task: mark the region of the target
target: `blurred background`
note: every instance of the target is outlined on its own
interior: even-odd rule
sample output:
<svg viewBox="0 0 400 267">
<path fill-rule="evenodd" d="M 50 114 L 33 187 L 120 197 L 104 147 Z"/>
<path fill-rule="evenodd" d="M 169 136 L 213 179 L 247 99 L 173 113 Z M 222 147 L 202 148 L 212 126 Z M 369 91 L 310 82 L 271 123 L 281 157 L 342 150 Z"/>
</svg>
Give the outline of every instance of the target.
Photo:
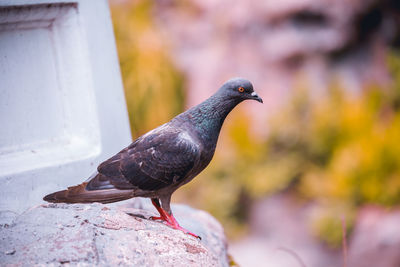
<svg viewBox="0 0 400 267">
<path fill-rule="evenodd" d="M 238 106 L 228 117 L 223 128 L 214 159 L 208 168 L 190 183 L 176 192 L 172 202 L 183 202 L 208 211 L 222 223 L 229 239 L 231 253 L 235 262 L 243 266 L 302 266 L 299 260 L 307 266 L 342 266 L 345 260 L 349 266 L 400 266 L 400 59 L 398 49 L 400 45 L 400 2 L 396 0 L 285 0 L 278 1 L 146 0 L 110 0 L 112 15 L 132 132 L 134 138 L 167 121 L 187 108 L 199 103 L 214 93 L 225 80 L 237 76 L 249 78 L 264 101 L 263 105 L 248 101 Z"/>
</svg>

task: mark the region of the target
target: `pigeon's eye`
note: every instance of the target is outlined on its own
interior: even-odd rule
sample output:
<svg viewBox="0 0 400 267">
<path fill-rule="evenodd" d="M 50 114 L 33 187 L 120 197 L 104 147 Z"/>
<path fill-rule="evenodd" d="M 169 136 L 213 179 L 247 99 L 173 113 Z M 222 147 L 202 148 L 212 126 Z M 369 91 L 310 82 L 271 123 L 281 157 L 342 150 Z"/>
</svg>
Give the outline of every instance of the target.
<svg viewBox="0 0 400 267">
<path fill-rule="evenodd" d="M 242 87 L 240 87 L 239 86 L 238 91 L 242 93 L 243 92 L 246 90 Z"/>
</svg>

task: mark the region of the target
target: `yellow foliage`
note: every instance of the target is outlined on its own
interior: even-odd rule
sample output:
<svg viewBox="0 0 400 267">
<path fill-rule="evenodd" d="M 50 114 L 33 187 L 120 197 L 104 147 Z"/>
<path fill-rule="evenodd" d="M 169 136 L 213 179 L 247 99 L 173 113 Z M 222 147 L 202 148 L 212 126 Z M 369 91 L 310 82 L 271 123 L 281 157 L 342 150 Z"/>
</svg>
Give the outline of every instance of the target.
<svg viewBox="0 0 400 267">
<path fill-rule="evenodd" d="M 251 200 L 290 188 L 295 193 L 318 204 L 320 208 L 312 216 L 310 225 L 316 234 L 332 245 L 337 245 L 341 237 L 340 217 L 344 214 L 351 219 L 359 205 L 371 203 L 392 206 L 400 203 L 400 58 L 392 55 L 388 60 L 393 72 L 393 85 L 388 88 L 371 87 L 367 89 L 357 97 L 348 97 L 339 86 L 332 86 L 326 96 L 314 99 L 305 88 L 297 89 L 288 105 L 276 117 L 269 121 L 270 134 L 264 141 L 253 136 L 245 110 L 241 109 L 230 116 L 231 123 L 226 124 L 221 137 L 225 144 L 219 144 L 213 163 L 196 179 L 174 195 L 175 200 L 184 199 L 194 205 L 206 209 L 222 221 L 229 235 L 243 231 L 243 225 Z M 133 134 L 137 136 L 167 121 L 183 110 L 184 101 L 183 78 L 173 65 L 168 52 L 168 45 L 152 20 L 152 0 L 127 1 L 122 4 L 115 4 L 111 7 L 127 102 Z"/>
<path fill-rule="evenodd" d="M 400 104 L 399 84 L 394 83 L 390 88 L 373 87 L 367 88 L 357 96 L 349 97 L 339 86 L 332 86 L 325 96 L 315 99 L 304 89 L 297 90 L 288 104 L 278 115 L 269 122 L 271 128 L 269 136 L 264 140 L 259 140 L 252 135 L 245 112 L 241 112 L 230 118 L 232 123 L 227 124 L 224 138 L 229 146 L 222 151 L 218 151 L 213 163 L 201 177 L 207 182 L 201 183 L 204 188 L 199 194 L 205 199 L 202 206 L 211 211 L 224 222 L 241 221 L 234 209 L 247 207 L 240 206 L 244 194 L 250 200 L 280 191 L 290 189 L 301 197 L 317 203 L 320 209 L 310 220 L 315 233 L 331 245 L 339 245 L 342 231 L 339 223 L 342 214 L 347 214 L 350 223 L 358 207 L 365 204 L 378 204 L 386 206 L 398 205 L 400 201 L 400 143 L 398 139 L 400 135 Z M 237 230 L 239 224 L 226 231 Z M 212 190 L 207 187 L 207 183 L 211 183 Z"/>
<path fill-rule="evenodd" d="M 184 110 L 183 109 L 184 92 L 183 89 L 183 76 L 177 71 L 169 57 L 168 49 L 168 45 L 154 23 L 151 16 L 153 2 L 149 0 L 141 1 L 129 1 L 119 4 L 115 4 L 111 6 L 115 33 L 125 91 L 132 131 L 134 136 L 138 136 L 167 121 Z"/>
<path fill-rule="evenodd" d="M 354 210 L 350 209 L 347 205 L 341 205 L 340 203 L 336 203 L 332 205 L 331 203 L 324 203 L 321 205 L 316 207 L 311 214 L 309 219 L 310 221 L 311 232 L 318 237 L 322 238 L 329 246 L 336 248 L 340 247 L 344 231 L 348 234 L 352 229 L 352 225 L 355 217 Z"/>
</svg>

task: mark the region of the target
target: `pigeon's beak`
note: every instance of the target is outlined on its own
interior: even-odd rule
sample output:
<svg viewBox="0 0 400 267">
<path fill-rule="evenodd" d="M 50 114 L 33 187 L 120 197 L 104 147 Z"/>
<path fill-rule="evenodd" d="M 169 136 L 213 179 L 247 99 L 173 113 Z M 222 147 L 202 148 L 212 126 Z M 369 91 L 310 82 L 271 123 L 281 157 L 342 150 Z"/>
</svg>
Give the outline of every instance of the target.
<svg viewBox="0 0 400 267">
<path fill-rule="evenodd" d="M 263 102 L 262 98 L 259 97 L 256 92 L 252 92 L 251 95 L 251 99 L 253 99 L 261 103 L 263 103 Z"/>
</svg>

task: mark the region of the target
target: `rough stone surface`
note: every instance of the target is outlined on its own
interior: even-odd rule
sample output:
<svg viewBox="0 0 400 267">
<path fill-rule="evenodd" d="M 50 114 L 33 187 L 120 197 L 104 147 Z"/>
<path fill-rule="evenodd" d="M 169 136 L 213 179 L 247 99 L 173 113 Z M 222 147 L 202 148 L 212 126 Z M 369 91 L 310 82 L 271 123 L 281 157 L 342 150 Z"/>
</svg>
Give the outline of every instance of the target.
<svg viewBox="0 0 400 267">
<path fill-rule="evenodd" d="M 174 214 L 183 226 L 200 235 L 203 240 L 198 240 L 191 236 L 170 228 L 162 223 L 146 219 L 157 214 L 150 210 L 132 208 L 131 202 L 126 202 L 125 206 L 105 205 L 96 203 L 88 205 L 82 204 L 45 204 L 32 208 L 17 216 L 8 212 L 0 212 L 0 265 L 21 266 L 46 265 L 59 266 L 65 264 L 72 266 L 166 266 L 228 266 L 225 237 L 221 226 L 215 219 L 205 212 L 197 210 L 181 205 L 173 205 Z"/>
</svg>

